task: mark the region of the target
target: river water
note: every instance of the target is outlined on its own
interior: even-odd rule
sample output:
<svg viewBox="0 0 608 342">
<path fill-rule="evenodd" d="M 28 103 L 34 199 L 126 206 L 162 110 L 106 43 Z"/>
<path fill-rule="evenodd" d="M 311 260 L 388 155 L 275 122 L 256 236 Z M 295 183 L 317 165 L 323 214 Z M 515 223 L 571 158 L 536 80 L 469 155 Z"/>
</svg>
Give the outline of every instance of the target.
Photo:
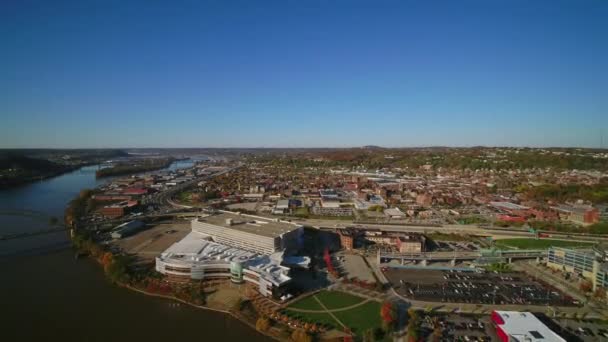
<svg viewBox="0 0 608 342">
<path fill-rule="evenodd" d="M 7 341 L 173 341 L 187 340 L 194 341 L 265 341 L 269 340 L 242 323 L 225 315 L 193 308 L 167 300 L 150 297 L 114 286 L 106 280 L 100 267 L 89 259 L 75 260 L 66 233 L 61 232 L 0 242 L 0 340 Z M 16 188 L 0 191 L 0 234 L 34 231 L 49 229 L 49 218 L 56 217 L 61 221 L 65 205 L 83 188 L 92 188 L 103 182 L 95 179 L 95 167 L 85 167 L 71 173 Z M 168 169 L 192 166 L 191 163 L 175 162 Z"/>
</svg>

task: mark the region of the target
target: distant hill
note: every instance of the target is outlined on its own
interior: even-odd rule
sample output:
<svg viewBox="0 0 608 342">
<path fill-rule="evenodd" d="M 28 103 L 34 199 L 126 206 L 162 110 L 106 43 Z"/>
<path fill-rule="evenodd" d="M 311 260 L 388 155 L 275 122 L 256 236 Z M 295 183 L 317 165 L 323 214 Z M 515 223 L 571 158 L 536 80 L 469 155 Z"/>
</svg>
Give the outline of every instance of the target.
<svg viewBox="0 0 608 342">
<path fill-rule="evenodd" d="M 54 176 L 73 169 L 74 166 L 60 164 L 44 159 L 34 158 L 18 154 L 6 153 L 0 153 L 0 189 L 13 186 Z"/>
<path fill-rule="evenodd" d="M 375 145 L 367 145 L 362 147 L 364 149 L 378 150 L 383 149 L 384 149 L 383 147 Z"/>
<path fill-rule="evenodd" d="M 0 170 L 14 169 L 35 172 L 44 172 L 54 170 L 60 170 L 64 168 L 64 166 L 44 159 L 32 158 L 22 155 L 18 155 L 10 153 L 0 154 Z"/>
</svg>

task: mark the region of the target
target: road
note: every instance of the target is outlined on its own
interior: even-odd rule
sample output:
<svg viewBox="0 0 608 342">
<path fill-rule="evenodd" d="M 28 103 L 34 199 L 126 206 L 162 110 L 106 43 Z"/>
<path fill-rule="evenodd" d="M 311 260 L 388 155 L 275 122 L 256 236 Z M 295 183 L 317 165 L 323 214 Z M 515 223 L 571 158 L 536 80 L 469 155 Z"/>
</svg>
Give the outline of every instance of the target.
<svg viewBox="0 0 608 342">
<path fill-rule="evenodd" d="M 172 201 L 172 197 L 182 191 L 197 184 L 202 181 L 210 179 L 233 171 L 243 166 L 239 165 L 229 169 L 203 177 L 196 178 L 188 182 L 185 182 L 165 190 L 152 195 L 152 197 L 148 203 L 152 204 L 156 204 L 160 208 L 165 207 L 169 207 L 181 209 L 186 209 L 191 207 L 179 204 Z"/>
<path fill-rule="evenodd" d="M 516 230 L 485 228 L 474 225 L 466 225 L 450 224 L 438 226 L 428 226 L 384 224 L 360 224 L 350 221 L 345 220 L 317 219 L 309 219 L 303 220 L 296 218 L 291 218 L 292 221 L 306 226 L 310 226 L 318 229 L 327 228 L 332 229 L 349 227 L 372 228 L 380 229 L 385 231 L 406 232 L 429 233 L 435 232 L 465 234 L 491 237 L 495 239 L 517 238 L 528 237 L 535 237 L 535 234 L 524 230 Z M 587 236 L 582 234 L 572 233 L 561 233 L 551 232 L 551 237 L 548 239 L 561 239 L 571 241 L 574 239 L 582 241 L 589 241 L 596 242 L 599 240 L 608 241 L 608 236 Z"/>
</svg>

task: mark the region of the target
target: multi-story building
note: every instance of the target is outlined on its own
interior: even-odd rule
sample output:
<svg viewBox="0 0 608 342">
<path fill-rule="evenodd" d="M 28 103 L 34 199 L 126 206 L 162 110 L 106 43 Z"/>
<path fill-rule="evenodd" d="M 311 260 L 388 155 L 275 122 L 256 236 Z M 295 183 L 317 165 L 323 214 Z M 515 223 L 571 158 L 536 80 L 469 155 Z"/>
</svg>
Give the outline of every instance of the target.
<svg viewBox="0 0 608 342">
<path fill-rule="evenodd" d="M 398 236 L 395 241 L 398 249 L 400 253 L 421 253 L 424 249 L 424 240 L 425 240 L 424 236 L 416 235 L 405 235 L 403 236 Z"/>
<path fill-rule="evenodd" d="M 369 241 L 379 244 L 391 245 L 396 247 L 400 253 L 419 253 L 424 251 L 426 238 L 420 234 L 407 234 L 392 232 L 387 232 L 376 230 L 367 230 L 364 234 L 364 238 Z"/>
<path fill-rule="evenodd" d="M 345 229 L 338 229 L 337 231 L 340 238 L 341 247 L 347 250 L 352 250 L 354 247 L 354 235 L 352 231 Z"/>
<path fill-rule="evenodd" d="M 608 289 L 608 269 L 607 246 L 599 245 L 591 249 L 573 249 L 557 247 L 553 247 L 548 250 L 547 266 L 559 270 L 577 274 L 592 282 L 594 292 L 599 288 Z"/>
<path fill-rule="evenodd" d="M 214 279 L 229 279 L 236 284 L 246 282 L 257 287 L 259 292 L 265 296 L 280 295 L 279 290 L 292 279 L 288 276 L 289 268 L 280 265 L 282 260 L 266 255 L 260 255 L 255 253 L 213 242 L 209 237 L 193 230 L 184 238 L 171 246 L 156 259 L 156 270 L 165 275 L 167 280 L 174 282 L 187 282 L 192 280 L 196 281 Z"/>
<path fill-rule="evenodd" d="M 130 212 L 138 205 L 138 201 L 124 201 L 117 203 L 113 204 L 102 207 L 99 211 L 103 216 L 110 218 L 115 218 L 124 216 Z"/>
<path fill-rule="evenodd" d="M 277 295 L 282 286 L 290 282 L 289 267 L 281 266 L 284 250 L 298 248 L 302 229 L 300 225 L 249 215 L 244 215 L 222 211 L 197 218 L 191 222 L 192 230 L 186 237 L 171 246 L 156 259 L 156 270 L 166 276 L 169 281 L 179 282 L 223 278 L 230 279 L 235 283 L 247 282 L 258 287 L 259 292 L 266 296 Z"/>
<path fill-rule="evenodd" d="M 196 218 L 192 222 L 192 230 L 208 236 L 215 242 L 261 254 L 271 254 L 281 250 L 296 248 L 299 244 L 303 228 L 302 226 L 288 222 L 256 216 L 235 213 L 224 211 Z"/>
<path fill-rule="evenodd" d="M 599 222 L 600 218 L 600 213 L 598 209 L 591 206 L 569 205 L 560 205 L 562 206 L 551 207 L 558 212 L 560 219 L 583 225 L 587 225 L 592 224 Z"/>
<path fill-rule="evenodd" d="M 592 250 L 586 249 L 573 249 L 557 247 L 553 247 L 548 250 L 547 266 L 556 269 L 581 275 L 586 278 L 591 278 L 593 275 L 593 266 L 595 259 L 595 255 Z"/>
</svg>

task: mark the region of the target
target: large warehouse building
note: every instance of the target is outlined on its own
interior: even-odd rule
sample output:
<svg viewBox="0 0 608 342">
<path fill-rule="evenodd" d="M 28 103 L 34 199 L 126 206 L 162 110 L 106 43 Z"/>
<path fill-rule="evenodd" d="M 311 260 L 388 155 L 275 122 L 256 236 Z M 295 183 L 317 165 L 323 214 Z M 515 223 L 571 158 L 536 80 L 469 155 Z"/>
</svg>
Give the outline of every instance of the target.
<svg viewBox="0 0 608 342">
<path fill-rule="evenodd" d="M 491 318 L 495 326 L 497 335 L 500 341 L 507 342 L 566 342 L 566 340 L 551 330 L 535 316 L 529 312 L 505 311 L 496 311 L 492 311 Z"/>
<path fill-rule="evenodd" d="M 289 268 L 281 265 L 284 250 L 298 247 L 302 227 L 291 223 L 226 212 L 219 212 L 192 220 L 192 231 L 184 238 L 171 246 L 156 259 L 156 270 L 166 276 L 168 280 L 179 282 L 183 281 L 228 278 L 234 283 L 246 282 L 254 285 L 263 296 L 281 295 L 281 287 L 290 281 Z"/>
</svg>

